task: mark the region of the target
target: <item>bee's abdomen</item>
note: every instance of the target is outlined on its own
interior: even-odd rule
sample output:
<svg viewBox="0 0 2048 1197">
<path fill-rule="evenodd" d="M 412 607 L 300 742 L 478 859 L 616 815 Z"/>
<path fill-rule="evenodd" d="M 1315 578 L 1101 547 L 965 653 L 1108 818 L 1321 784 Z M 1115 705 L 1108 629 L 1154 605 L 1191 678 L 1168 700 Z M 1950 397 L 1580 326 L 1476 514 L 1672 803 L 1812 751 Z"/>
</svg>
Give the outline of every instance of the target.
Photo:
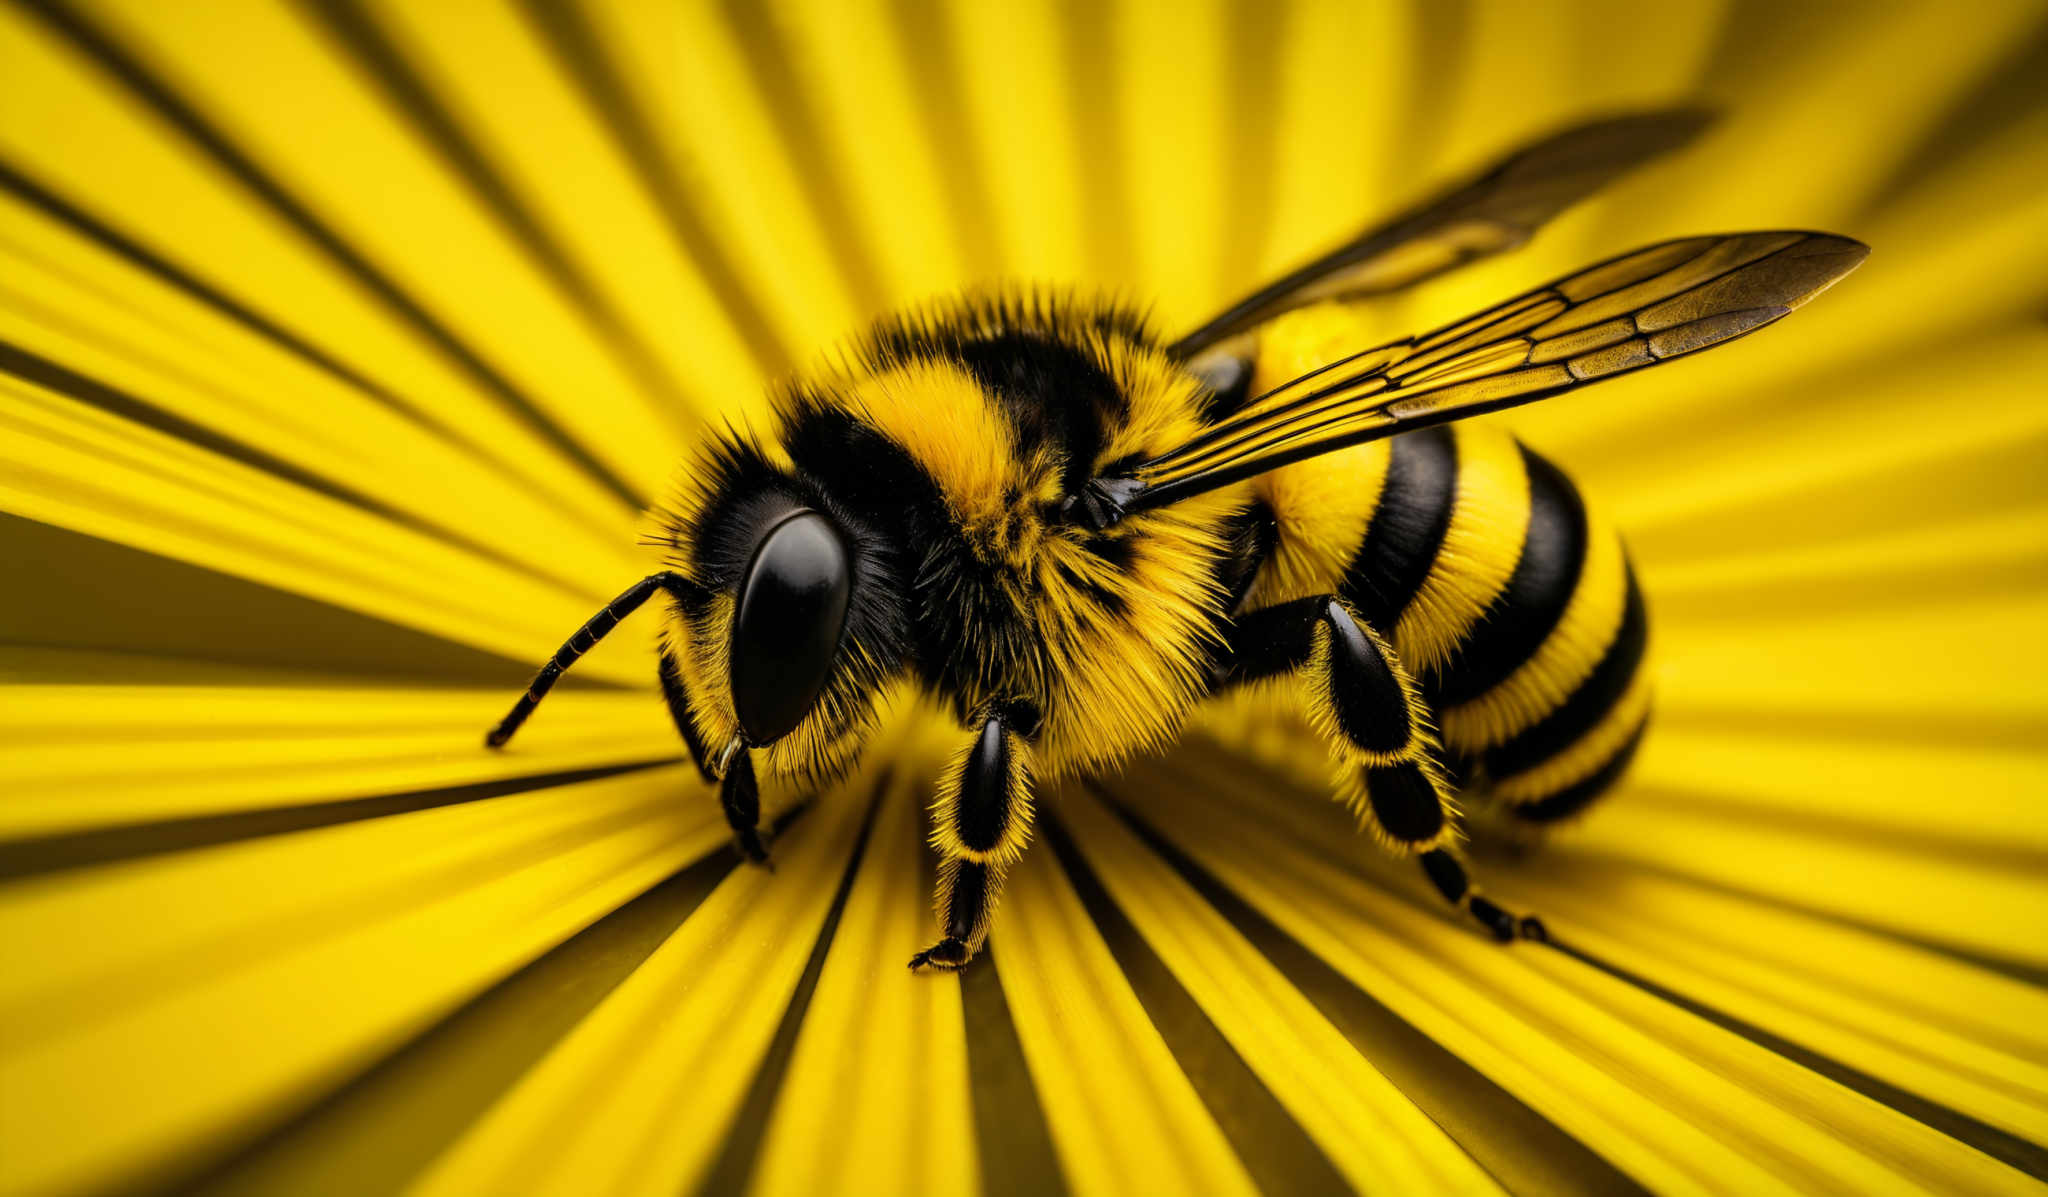
<svg viewBox="0 0 2048 1197">
<path fill-rule="evenodd" d="M 1615 633 L 1585 677 L 1541 717 L 1502 741 L 1471 754 L 1482 764 L 1489 795 L 1526 821 L 1551 822 L 1576 814 L 1620 778 L 1634 754 L 1647 724 L 1651 694 L 1644 664 L 1648 631 L 1645 604 L 1632 572 L 1623 569 L 1623 615 Z"/>
<path fill-rule="evenodd" d="M 1394 439 L 1377 504 L 1345 580 L 1344 594 L 1375 626 L 1389 631 L 1430 697 L 1446 749 L 1499 800 L 1527 819 L 1548 822 L 1578 811 L 1620 776 L 1631 756 L 1647 715 L 1649 696 L 1643 662 L 1648 630 L 1643 604 L 1617 535 L 1586 508 L 1574 483 L 1555 465 L 1489 429 L 1434 429 Z"/>
</svg>

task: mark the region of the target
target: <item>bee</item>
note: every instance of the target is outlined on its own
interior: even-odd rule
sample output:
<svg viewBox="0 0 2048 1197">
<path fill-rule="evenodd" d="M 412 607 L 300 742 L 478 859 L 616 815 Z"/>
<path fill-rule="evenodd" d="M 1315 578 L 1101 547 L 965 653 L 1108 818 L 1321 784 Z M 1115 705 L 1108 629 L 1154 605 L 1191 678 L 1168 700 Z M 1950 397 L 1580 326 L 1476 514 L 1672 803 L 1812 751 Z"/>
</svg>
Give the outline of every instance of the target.
<svg viewBox="0 0 2048 1197">
<path fill-rule="evenodd" d="M 910 960 L 911 968 L 960 969 L 983 945 L 1002 883 L 1032 836 L 1034 787 L 1170 744 L 1198 703 L 1231 688 L 1293 676 L 1331 762 L 1334 793 L 1384 848 L 1414 858 L 1443 901 L 1501 940 L 1542 937 L 1542 924 L 1485 898 L 1461 856 L 1458 799 L 1485 802 L 1515 823 L 1537 827 L 1579 812 L 1622 773 L 1648 725 L 1647 614 L 1621 542 L 1558 467 L 1499 432 L 1453 421 L 1544 398 L 1725 343 L 1777 321 L 1861 264 L 1868 248 L 1841 236 L 1793 231 L 1686 237 L 1620 255 L 1425 334 L 1369 347 L 1354 304 L 1509 248 L 1613 176 L 1694 136 L 1705 118 L 1682 111 L 1605 120 L 1557 135 L 1262 289 L 1176 341 L 1159 338 L 1144 315 L 1118 302 L 1024 289 L 979 292 L 880 320 L 835 361 L 776 389 L 770 429 L 712 438 L 657 516 L 667 568 L 635 583 L 568 638 L 485 742 L 501 747 L 577 658 L 650 597 L 667 598 L 658 680 L 677 727 L 749 859 L 765 863 L 757 772 L 815 781 L 847 770 L 873 726 L 884 687 L 908 678 L 959 721 L 959 739 L 930 801 L 940 937 Z"/>
</svg>

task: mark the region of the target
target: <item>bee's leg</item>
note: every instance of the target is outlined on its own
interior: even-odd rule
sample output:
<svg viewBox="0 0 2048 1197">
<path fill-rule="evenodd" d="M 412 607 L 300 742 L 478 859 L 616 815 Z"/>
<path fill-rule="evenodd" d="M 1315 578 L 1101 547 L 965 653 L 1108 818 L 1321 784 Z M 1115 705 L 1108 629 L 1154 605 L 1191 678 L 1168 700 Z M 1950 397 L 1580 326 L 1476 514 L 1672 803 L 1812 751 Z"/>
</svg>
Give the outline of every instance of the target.
<svg viewBox="0 0 2048 1197">
<path fill-rule="evenodd" d="M 944 938 L 911 959 L 910 968 L 960 969 L 981 949 L 1007 871 L 1029 843 L 1033 815 L 1031 789 L 1030 738 L 1036 730 L 1036 712 L 1000 707 L 977 720 L 977 733 L 961 754 L 948 763 L 933 801 L 933 843 L 943 857 L 935 905 Z"/>
<path fill-rule="evenodd" d="M 719 781 L 712 769 L 711 758 L 696 729 L 688 708 L 687 695 L 682 684 L 679 665 L 670 649 L 664 645 L 659 651 L 658 676 L 663 695 L 675 725 L 702 777 L 707 783 Z"/>
<path fill-rule="evenodd" d="M 766 865 L 770 862 L 759 826 L 760 812 L 759 792 L 750 752 L 742 750 L 733 755 L 720 784 L 720 802 L 738 849 L 744 857 L 752 863 Z"/>
<path fill-rule="evenodd" d="M 1471 882 L 1464 862 L 1449 848 L 1438 848 L 1422 853 L 1419 859 L 1425 875 L 1445 900 L 1466 910 L 1493 933 L 1498 940 L 1505 942 L 1521 937 L 1541 942 L 1547 940 L 1547 932 L 1541 920 L 1532 915 L 1517 917 L 1480 894 Z"/>
<path fill-rule="evenodd" d="M 677 660 L 665 645 L 659 651 L 659 682 L 672 719 L 704 781 L 720 783 L 720 801 L 739 850 L 751 863 L 768 864 L 768 854 L 759 826 L 759 803 L 758 786 L 748 751 L 735 752 L 721 780 L 691 718 Z"/>
<path fill-rule="evenodd" d="M 1338 596 L 1323 595 L 1275 605 L 1239 617 L 1228 637 L 1228 652 L 1218 668 L 1221 686 L 1297 670 L 1308 682 L 1311 722 L 1329 743 L 1341 770 L 1340 794 L 1384 848 L 1401 856 L 1417 856 L 1439 892 L 1502 940 L 1515 938 L 1517 920 L 1478 892 L 1451 849 L 1460 835 L 1453 789 L 1441 766 L 1441 752 L 1418 686 L 1399 661 L 1392 647 Z M 1538 922 L 1526 920 L 1532 935 L 1541 931 Z"/>
<path fill-rule="evenodd" d="M 485 737 L 486 746 L 493 748 L 503 747 L 552 688 L 563 672 L 659 589 L 679 598 L 696 590 L 695 585 L 675 572 L 665 571 L 642 579 L 610 602 L 572 635 L 539 670 L 526 691 L 507 714 Z"/>
</svg>

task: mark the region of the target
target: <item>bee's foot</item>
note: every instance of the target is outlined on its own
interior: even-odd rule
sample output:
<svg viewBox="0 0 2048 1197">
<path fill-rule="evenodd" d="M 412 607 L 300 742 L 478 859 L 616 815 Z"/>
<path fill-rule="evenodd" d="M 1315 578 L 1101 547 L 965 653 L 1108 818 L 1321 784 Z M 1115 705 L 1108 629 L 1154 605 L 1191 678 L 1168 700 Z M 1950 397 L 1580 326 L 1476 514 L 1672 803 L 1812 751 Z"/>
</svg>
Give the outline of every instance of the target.
<svg viewBox="0 0 2048 1197">
<path fill-rule="evenodd" d="M 1475 919 L 1490 931 L 1494 938 L 1501 943 L 1510 943 L 1518 937 L 1516 918 L 1498 905 L 1483 897 L 1475 894 L 1467 899 L 1466 908 Z"/>
<path fill-rule="evenodd" d="M 735 831 L 734 842 L 737 849 L 748 862 L 765 868 L 772 873 L 774 868 L 770 855 L 758 829 L 748 828 Z"/>
<path fill-rule="evenodd" d="M 909 961 L 909 966 L 913 971 L 928 967 L 946 970 L 958 970 L 971 960 L 973 953 L 966 943 L 956 938 L 948 937 L 916 955 Z"/>
</svg>

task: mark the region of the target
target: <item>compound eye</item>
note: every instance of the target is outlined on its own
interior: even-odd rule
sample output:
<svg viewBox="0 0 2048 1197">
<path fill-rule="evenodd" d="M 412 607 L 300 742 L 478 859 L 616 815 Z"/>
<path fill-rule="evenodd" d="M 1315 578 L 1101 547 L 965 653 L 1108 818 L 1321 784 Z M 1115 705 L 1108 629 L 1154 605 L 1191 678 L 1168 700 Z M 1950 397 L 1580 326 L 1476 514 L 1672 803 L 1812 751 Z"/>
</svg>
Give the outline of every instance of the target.
<svg viewBox="0 0 2048 1197">
<path fill-rule="evenodd" d="M 737 717 L 747 740 L 757 746 L 775 741 L 795 729 L 815 702 L 830 674 L 849 605 L 851 577 L 850 554 L 839 532 L 821 514 L 806 509 L 776 524 L 757 546 L 738 592 L 730 652 L 730 673 Z"/>
</svg>

